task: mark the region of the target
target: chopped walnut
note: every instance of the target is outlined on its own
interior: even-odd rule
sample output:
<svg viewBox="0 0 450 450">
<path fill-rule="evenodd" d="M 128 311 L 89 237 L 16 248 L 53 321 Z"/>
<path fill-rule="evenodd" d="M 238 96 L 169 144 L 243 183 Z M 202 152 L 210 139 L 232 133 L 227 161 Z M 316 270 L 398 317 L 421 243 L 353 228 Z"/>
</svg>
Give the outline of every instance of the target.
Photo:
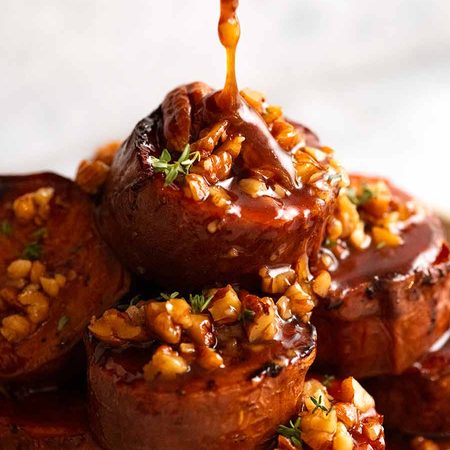
<svg viewBox="0 0 450 450">
<path fill-rule="evenodd" d="M 240 316 L 242 307 L 241 302 L 236 292 L 230 284 L 225 287 L 217 290 L 208 308 L 208 310 L 211 314 L 215 322 L 225 324 L 236 322 Z"/>
<path fill-rule="evenodd" d="M 110 169 L 108 165 L 103 162 L 99 160 L 90 161 L 82 160 L 79 165 L 75 180 L 82 190 L 89 194 L 93 194 L 97 193 L 100 188 L 105 182 L 109 173 Z"/>
<path fill-rule="evenodd" d="M 252 319 L 249 321 L 244 321 L 244 326 L 246 330 L 249 341 L 252 342 L 265 341 L 273 339 L 277 331 L 275 311 L 275 305 L 273 301 L 270 297 L 266 297 L 260 298 L 254 295 L 246 294 L 241 298 L 243 309 L 252 312 Z"/>
<path fill-rule="evenodd" d="M 189 370 L 189 366 L 183 357 L 182 357 L 174 350 L 170 346 L 162 345 L 155 352 L 150 362 L 144 366 L 144 376 L 146 380 L 150 382 L 158 378 L 167 379 L 174 379 L 177 375 L 185 373 Z"/>
<path fill-rule="evenodd" d="M 206 347 L 201 347 L 199 351 L 198 360 L 199 365 L 203 368 L 207 370 L 212 370 L 224 367 L 223 359 L 221 355 L 213 349 Z"/>
<path fill-rule="evenodd" d="M 191 173 L 185 176 L 185 185 L 183 186 L 183 190 L 187 198 L 191 198 L 196 201 L 202 201 L 206 199 L 209 195 L 209 186 L 203 176 L 196 173 Z"/>
<path fill-rule="evenodd" d="M 231 154 L 225 151 L 219 151 L 203 159 L 202 159 L 195 165 L 191 168 L 191 172 L 203 176 L 210 184 L 214 184 L 227 178 L 230 174 L 233 160 Z"/>
<path fill-rule="evenodd" d="M 8 342 L 15 343 L 19 342 L 26 338 L 31 333 L 33 329 L 32 325 L 28 319 L 18 314 L 14 314 L 3 318 L 2 323 L 0 329 L 0 333 Z"/>
<path fill-rule="evenodd" d="M 209 347 L 214 345 L 216 341 L 213 331 L 213 326 L 211 320 L 207 314 L 194 314 L 191 316 L 192 320 L 192 327 L 187 330 L 187 334 L 194 343 L 201 346 L 205 346 Z"/>
<path fill-rule="evenodd" d="M 195 142 L 191 144 L 191 151 L 194 152 L 199 151 L 203 162 L 205 157 L 209 157 L 218 144 L 221 138 L 225 135 L 228 124 L 228 120 L 224 120 L 217 123 L 212 127 L 208 130 L 204 130 L 200 134 L 200 139 Z"/>
<path fill-rule="evenodd" d="M 20 221 L 25 222 L 29 222 L 34 219 L 38 223 L 40 223 L 48 218 L 50 207 L 50 202 L 54 195 L 54 188 L 50 187 L 43 187 L 33 192 L 24 194 L 13 201 L 13 208 L 16 218 Z"/>
<path fill-rule="evenodd" d="M 296 277 L 296 273 L 292 268 L 283 266 L 283 267 L 270 268 L 265 266 L 260 269 L 259 274 L 261 278 L 261 287 L 264 292 L 269 293 L 284 293 L 291 284 L 295 282 Z"/>
</svg>

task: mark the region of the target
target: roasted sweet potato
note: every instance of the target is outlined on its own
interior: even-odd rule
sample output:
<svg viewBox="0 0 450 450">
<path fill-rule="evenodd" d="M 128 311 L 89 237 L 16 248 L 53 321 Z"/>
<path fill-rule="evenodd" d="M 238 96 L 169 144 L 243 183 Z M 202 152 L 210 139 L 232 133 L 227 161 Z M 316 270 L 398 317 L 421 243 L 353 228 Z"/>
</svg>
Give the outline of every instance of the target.
<svg viewBox="0 0 450 450">
<path fill-rule="evenodd" d="M 442 435 L 450 436 L 450 340 L 443 347 L 429 353 L 419 361 L 415 363 L 402 374 L 395 376 L 382 376 L 366 380 L 365 384 L 375 398 L 379 409 L 385 416 L 386 427 L 406 433 L 435 437 Z"/>
<path fill-rule="evenodd" d="M 304 155 L 307 180 L 313 172 L 318 171 L 314 182 L 326 191 L 319 195 L 316 188 L 306 182 L 286 190 L 279 178 L 269 175 L 287 164 L 289 174 L 293 169 L 292 157 L 278 145 L 261 116 L 243 102 L 243 119 L 232 118 L 215 113 L 213 119 L 207 107 L 214 100 L 209 87 L 193 98 L 189 90 L 196 89 L 195 84 L 177 88 L 182 101 L 178 106 L 170 93 L 161 107 L 140 122 L 118 152 L 112 164 L 100 203 L 98 218 L 100 229 L 106 240 L 130 269 L 160 286 L 186 290 L 196 290 L 206 285 L 237 282 L 246 287 L 253 287 L 259 283 L 258 272 L 263 265 L 270 264 L 275 266 L 295 263 L 299 256 L 306 253 L 312 257 L 316 254 L 323 236 L 324 223 L 332 208 L 339 187 L 330 185 L 336 177 L 331 176 L 309 155 Z M 228 124 L 226 139 L 243 138 L 241 151 L 228 166 L 220 158 L 224 153 L 220 147 L 213 155 L 213 168 L 218 165 L 217 172 L 205 174 L 210 183 L 201 189 L 202 200 L 187 197 L 182 186 L 175 183 L 165 185 L 167 179 L 148 162 L 161 155 L 166 146 L 170 148 L 191 143 L 191 147 L 207 151 L 198 143 L 210 136 L 200 137 L 201 124 Z M 295 129 L 308 144 L 318 145 L 316 137 L 308 130 L 299 125 Z M 256 188 L 262 178 L 280 193 L 260 194 Z M 194 166 L 192 176 L 202 176 L 207 169 Z M 269 146 L 274 147 L 278 153 L 265 150 Z M 182 136 L 182 143 L 176 141 L 175 136 Z"/>
<path fill-rule="evenodd" d="M 7 450 L 100 450 L 90 433 L 87 421 L 87 411 L 83 393 L 75 391 L 50 392 L 33 394 L 23 400 L 16 400 L 0 398 L 0 449 Z"/>
<path fill-rule="evenodd" d="M 88 376 L 90 396 L 90 414 L 92 430 L 102 446 L 110 450 L 125 450 L 214 449 L 249 449 L 264 448 L 275 435 L 278 424 L 287 421 L 297 410 L 305 375 L 314 358 L 315 350 L 315 333 L 311 325 L 298 325 L 294 327 L 292 322 L 285 331 L 284 340 L 260 344 L 259 351 L 247 351 L 241 348 L 242 354 L 232 357 L 224 357 L 225 367 L 209 372 L 196 368 L 171 380 L 157 379 L 150 382 L 144 379 L 142 369 L 152 355 L 152 348 L 111 349 L 91 337 L 87 341 L 89 360 Z"/>
<path fill-rule="evenodd" d="M 128 289 L 129 277 L 97 232 L 94 220 L 92 201 L 71 180 L 49 173 L 24 176 L 0 176 L 0 355 L 0 382 L 16 382 L 50 375 L 67 362 L 65 373 L 77 367 L 70 367 L 71 351 L 81 339 L 84 331 L 92 316 L 100 314 L 107 308 L 115 304 Z"/>
<path fill-rule="evenodd" d="M 351 375 L 360 378 L 384 374 L 400 374 L 427 352 L 431 346 L 448 328 L 450 316 L 450 270 L 449 253 L 442 226 L 438 218 L 430 212 L 422 211 L 410 219 L 410 223 L 402 232 L 403 244 L 396 247 L 380 247 L 374 243 L 366 250 L 351 249 L 349 255 L 340 260 L 332 274 L 333 282 L 328 297 L 321 301 L 314 312 L 312 320 L 317 327 L 319 339 L 318 346 L 317 366 L 322 370 L 342 376 Z M 408 195 L 391 186 L 395 201 L 406 202 L 412 198 Z"/>
</svg>

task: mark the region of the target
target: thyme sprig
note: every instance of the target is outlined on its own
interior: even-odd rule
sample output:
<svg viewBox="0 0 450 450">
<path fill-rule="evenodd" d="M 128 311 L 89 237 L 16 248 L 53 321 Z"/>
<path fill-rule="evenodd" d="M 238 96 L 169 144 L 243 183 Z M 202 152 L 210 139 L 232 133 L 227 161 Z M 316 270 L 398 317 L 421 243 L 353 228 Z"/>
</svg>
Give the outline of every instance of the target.
<svg viewBox="0 0 450 450">
<path fill-rule="evenodd" d="M 195 314 L 198 314 L 202 312 L 207 308 L 213 297 L 213 295 L 207 296 L 203 294 L 198 294 L 194 295 L 190 294 L 189 297 L 189 302 L 191 305 L 192 309 Z"/>
<path fill-rule="evenodd" d="M 319 395 L 319 398 L 317 399 L 313 396 L 310 397 L 310 399 L 315 406 L 315 407 L 312 412 L 313 414 L 319 409 L 326 413 L 327 416 L 331 411 L 332 410 L 332 406 L 329 407 L 331 408 L 327 408 L 322 402 L 322 395 Z"/>
<path fill-rule="evenodd" d="M 346 189 L 346 194 L 349 199 L 353 203 L 357 206 L 363 206 L 367 203 L 372 199 L 377 196 L 377 192 L 373 190 L 366 184 L 364 184 L 361 193 L 357 193 L 355 189 L 351 187 Z"/>
<path fill-rule="evenodd" d="M 291 441 L 294 446 L 300 449 L 302 448 L 301 433 L 300 427 L 301 419 L 299 416 L 294 423 L 292 420 L 289 422 L 289 426 L 280 425 L 277 430 L 279 434 L 287 438 Z"/>
<path fill-rule="evenodd" d="M 163 173 L 165 177 L 165 186 L 172 184 L 180 174 L 187 175 L 195 162 L 200 160 L 200 153 L 196 152 L 190 153 L 190 144 L 187 144 L 177 161 L 172 161 L 172 156 L 167 149 L 163 150 L 159 158 L 153 156 L 149 156 L 148 161 L 155 171 L 157 173 Z"/>
</svg>

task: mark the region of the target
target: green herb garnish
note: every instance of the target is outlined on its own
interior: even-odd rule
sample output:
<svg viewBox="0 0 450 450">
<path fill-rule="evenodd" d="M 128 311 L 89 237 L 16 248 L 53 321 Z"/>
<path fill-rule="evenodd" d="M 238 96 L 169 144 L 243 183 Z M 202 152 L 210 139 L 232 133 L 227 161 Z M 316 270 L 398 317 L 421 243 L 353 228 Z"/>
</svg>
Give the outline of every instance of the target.
<svg viewBox="0 0 450 450">
<path fill-rule="evenodd" d="M 203 312 L 207 307 L 211 301 L 213 297 L 213 295 L 211 295 L 207 297 L 206 296 L 202 294 L 198 294 L 194 295 L 190 294 L 189 297 L 189 301 L 191 305 L 193 312 L 196 314 Z"/>
<path fill-rule="evenodd" d="M 174 292 L 170 294 L 164 293 L 160 293 L 160 296 L 165 300 L 169 300 L 175 298 L 177 298 L 179 296 L 179 292 Z"/>
<path fill-rule="evenodd" d="M 327 416 L 331 411 L 332 409 L 332 405 L 330 408 L 326 408 L 326 407 L 322 402 L 322 395 L 319 395 L 319 397 L 317 400 L 315 397 L 311 396 L 310 399 L 315 406 L 315 407 L 312 412 L 313 414 L 319 409 L 326 413 Z"/>
<path fill-rule="evenodd" d="M 298 417 L 295 422 L 290 421 L 288 426 L 280 425 L 277 430 L 279 434 L 289 439 L 295 447 L 302 449 L 301 432 L 300 427 L 301 419 L 302 418 Z"/>
<path fill-rule="evenodd" d="M 59 332 L 63 330 L 65 326 L 69 323 L 70 319 L 65 315 L 62 315 L 58 321 L 57 326 L 57 331 L 59 331 Z"/>
<path fill-rule="evenodd" d="M 328 388 L 330 386 L 331 382 L 335 380 L 335 376 L 333 375 L 331 375 L 325 374 L 323 378 L 322 385 Z"/>
<path fill-rule="evenodd" d="M 246 323 L 247 322 L 252 322 L 255 316 L 255 312 L 249 309 L 244 309 L 241 313 L 239 318 L 242 322 Z"/>
<path fill-rule="evenodd" d="M 355 189 L 351 187 L 346 189 L 346 194 L 349 199 L 353 203 L 357 206 L 362 206 L 369 202 L 372 198 L 376 197 L 376 192 L 369 188 L 368 184 L 364 184 L 363 187 L 362 192 L 359 194 L 356 193 Z"/>
<path fill-rule="evenodd" d="M 46 237 L 47 237 L 48 231 L 47 233 L 47 228 L 43 227 L 42 227 L 34 231 L 32 235 L 35 240 L 38 241 Z"/>
<path fill-rule="evenodd" d="M 326 238 L 324 242 L 325 247 L 330 248 L 332 248 L 336 246 L 337 245 L 337 241 L 335 240 L 329 239 L 331 238 Z"/>
<path fill-rule="evenodd" d="M 198 152 L 190 153 L 190 147 L 188 143 L 185 147 L 178 160 L 172 162 L 172 156 L 168 150 L 164 148 L 159 158 L 151 156 L 148 159 L 149 164 L 153 167 L 156 173 L 163 173 L 165 176 L 165 186 L 169 185 L 173 183 L 179 174 L 186 175 L 188 174 L 193 164 L 200 159 L 200 153 Z"/>
<path fill-rule="evenodd" d="M 40 243 L 36 242 L 32 242 L 25 247 L 22 253 L 22 257 L 25 259 L 32 260 L 30 261 L 38 260 L 41 258 L 42 254 L 42 247 Z"/>
<path fill-rule="evenodd" d="M 8 221 L 4 220 L 0 223 L 0 233 L 6 236 L 10 236 L 12 233 L 12 226 Z"/>
</svg>

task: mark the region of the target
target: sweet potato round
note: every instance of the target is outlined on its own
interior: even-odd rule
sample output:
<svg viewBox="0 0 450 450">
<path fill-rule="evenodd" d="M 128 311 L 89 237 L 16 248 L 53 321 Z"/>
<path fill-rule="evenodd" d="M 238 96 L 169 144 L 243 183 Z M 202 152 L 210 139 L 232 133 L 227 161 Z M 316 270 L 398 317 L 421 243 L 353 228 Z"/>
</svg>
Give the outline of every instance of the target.
<svg viewBox="0 0 450 450">
<path fill-rule="evenodd" d="M 380 412 L 384 414 L 386 427 L 406 433 L 430 436 L 445 436 L 450 437 L 450 340 L 443 347 L 426 355 L 400 375 L 376 377 L 365 381 L 365 385 L 374 397 Z"/>
<path fill-rule="evenodd" d="M 86 403 L 83 393 L 76 391 L 53 391 L 55 392 L 39 393 L 33 394 L 21 400 L 16 400 L 0 398 L 1 405 L 0 414 L 0 449 L 5 450 L 58 450 L 62 449 L 69 450 L 101 450 L 92 438 L 88 427 Z"/>
<path fill-rule="evenodd" d="M 231 193 L 233 205 L 228 212 L 209 201 L 198 202 L 186 197 L 182 191 L 174 185 L 164 186 L 164 179 L 161 174 L 154 174 L 147 160 L 150 155 L 159 155 L 165 144 L 159 135 L 161 126 L 161 110 L 156 110 L 153 114 L 141 121 L 116 155 L 99 205 L 98 222 L 103 236 L 124 263 L 134 272 L 161 286 L 185 290 L 196 290 L 206 285 L 237 282 L 248 288 L 253 288 L 258 282 L 258 271 L 265 264 L 277 265 L 294 263 L 303 253 L 314 256 L 318 250 L 323 237 L 324 223 L 333 207 L 337 187 L 327 200 L 320 199 L 311 187 L 306 185 L 294 191 L 291 196 L 281 200 L 265 196 L 254 199 L 242 193 L 235 195 Z M 309 131 L 299 125 L 309 141 L 317 146 L 317 138 Z M 219 224 L 215 232 L 208 231 L 208 224 L 215 222 Z"/>
<path fill-rule="evenodd" d="M 94 219 L 92 200 L 71 181 L 52 173 L 45 173 L 26 176 L 0 176 L 0 221 L 7 221 L 11 227 L 11 234 L 0 233 L 0 288 L 6 284 L 6 269 L 11 262 L 20 256 L 27 244 L 35 239 L 33 234 L 38 227 L 33 223 L 20 223 L 16 218 L 11 208 L 12 202 L 22 194 L 33 192 L 42 187 L 52 187 L 55 191 L 50 207 L 50 215 L 44 224 L 46 235 L 42 240 L 42 260 L 50 271 L 63 272 L 73 271 L 75 279 L 68 279 L 56 298 L 51 298 L 48 318 L 30 335 L 18 343 L 10 343 L 0 335 L 0 381 L 18 381 L 47 376 L 61 368 L 71 357 L 71 351 L 81 339 L 84 331 L 92 316 L 100 314 L 106 309 L 115 304 L 128 289 L 129 277 L 97 232 Z"/>
<path fill-rule="evenodd" d="M 400 374 L 426 353 L 431 346 L 448 327 L 450 318 L 450 264 L 447 245 L 442 226 L 438 218 L 431 213 L 426 213 L 424 217 L 408 227 L 403 234 L 404 244 L 396 248 L 378 248 L 374 245 L 363 251 L 352 250 L 349 256 L 340 262 L 338 268 L 332 275 L 333 281 L 332 288 L 327 298 L 322 300 L 314 311 L 312 319 L 317 328 L 319 338 L 316 365 L 322 370 L 342 376 L 354 376 L 360 378 L 385 374 Z M 408 195 L 391 186 L 394 193 L 402 199 L 411 199 Z"/>
<path fill-rule="evenodd" d="M 141 370 L 151 354 L 148 348 L 143 350 L 114 350 L 106 349 L 91 338 L 88 342 L 89 365 L 88 374 L 90 397 L 90 416 L 92 429 L 101 444 L 110 450 L 166 450 L 179 448 L 201 450 L 253 449 L 262 448 L 274 437 L 278 425 L 288 420 L 297 411 L 305 375 L 314 358 L 315 352 L 315 330 L 309 325 L 302 325 L 292 337 L 295 347 L 273 341 L 263 345 L 262 351 L 247 359 L 237 358 L 224 368 L 211 372 L 194 371 L 173 381 L 146 382 L 142 376 Z"/>
</svg>

